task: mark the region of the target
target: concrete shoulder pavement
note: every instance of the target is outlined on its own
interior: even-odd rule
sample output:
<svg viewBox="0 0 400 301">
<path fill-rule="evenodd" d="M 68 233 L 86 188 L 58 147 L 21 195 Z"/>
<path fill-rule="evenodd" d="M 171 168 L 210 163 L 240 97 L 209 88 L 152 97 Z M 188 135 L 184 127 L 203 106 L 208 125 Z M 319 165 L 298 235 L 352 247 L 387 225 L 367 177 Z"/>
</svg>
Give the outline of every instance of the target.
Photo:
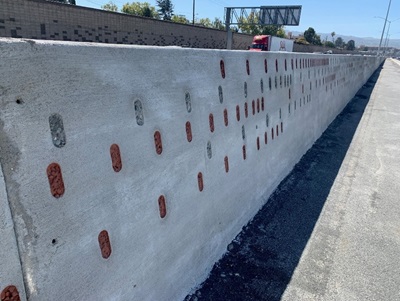
<svg viewBox="0 0 400 301">
<path fill-rule="evenodd" d="M 323 209 L 315 228 L 281 300 L 341 300 L 346 301 L 357 300 L 400 300 L 400 184 L 400 64 L 389 59 L 385 63 L 371 95 L 370 99 Z"/>
</svg>

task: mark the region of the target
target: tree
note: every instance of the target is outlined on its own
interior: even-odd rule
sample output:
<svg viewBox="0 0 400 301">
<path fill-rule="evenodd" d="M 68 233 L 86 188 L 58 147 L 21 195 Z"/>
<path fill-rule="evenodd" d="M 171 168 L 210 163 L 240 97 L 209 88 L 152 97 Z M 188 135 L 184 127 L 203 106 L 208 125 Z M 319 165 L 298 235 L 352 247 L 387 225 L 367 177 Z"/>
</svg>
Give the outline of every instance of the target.
<svg viewBox="0 0 400 301">
<path fill-rule="evenodd" d="M 322 45 L 321 41 L 320 36 L 316 34 L 315 30 L 311 27 L 309 27 L 304 33 L 304 37 L 308 43 L 315 45 Z"/>
<path fill-rule="evenodd" d="M 121 11 L 127 14 L 158 19 L 159 19 L 159 17 L 155 7 L 151 6 L 148 2 L 131 2 L 133 3 L 128 3 L 124 4 Z"/>
<path fill-rule="evenodd" d="M 238 20 L 240 21 L 239 30 L 243 33 L 245 33 L 253 35 L 270 35 L 284 38 L 286 35 L 285 31 L 283 26 L 273 25 L 259 25 L 258 22 L 259 19 L 257 15 L 253 13 L 250 13 L 248 17 L 243 17 Z"/>
<path fill-rule="evenodd" d="M 331 34 L 332 38 L 332 42 L 334 43 L 335 41 L 334 36 L 337 34 L 333 31 Z"/>
<path fill-rule="evenodd" d="M 341 37 L 338 37 L 335 42 L 335 46 L 338 48 L 343 48 L 345 44 L 345 43 Z"/>
<path fill-rule="evenodd" d="M 299 37 L 295 39 L 295 43 L 300 44 L 307 45 L 311 44 L 302 36 Z"/>
<path fill-rule="evenodd" d="M 212 27 L 212 21 L 208 18 L 202 18 L 196 23 L 205 27 L 213 28 Z"/>
<path fill-rule="evenodd" d="M 191 22 L 183 16 L 173 15 L 171 19 L 172 22 L 184 24 L 188 24 Z"/>
<path fill-rule="evenodd" d="M 110 1 L 106 4 L 101 6 L 102 9 L 104 10 L 116 12 L 118 11 L 118 8 L 116 4 L 111 1 Z"/>
<path fill-rule="evenodd" d="M 349 50 L 353 51 L 355 48 L 355 41 L 353 40 L 349 40 L 346 45 L 346 49 Z"/>
<path fill-rule="evenodd" d="M 157 4 L 157 6 L 160 8 L 156 11 L 158 11 L 160 16 L 162 16 L 163 20 L 171 20 L 173 15 L 173 8 L 174 8 L 172 3 L 171 0 L 156 0 Z"/>
<path fill-rule="evenodd" d="M 330 41 L 326 41 L 324 44 L 325 47 L 334 48 L 335 48 L 335 44 L 334 43 Z"/>
<path fill-rule="evenodd" d="M 216 17 L 212 23 L 212 27 L 216 29 L 223 30 L 225 30 L 225 25 L 222 20 Z"/>
</svg>

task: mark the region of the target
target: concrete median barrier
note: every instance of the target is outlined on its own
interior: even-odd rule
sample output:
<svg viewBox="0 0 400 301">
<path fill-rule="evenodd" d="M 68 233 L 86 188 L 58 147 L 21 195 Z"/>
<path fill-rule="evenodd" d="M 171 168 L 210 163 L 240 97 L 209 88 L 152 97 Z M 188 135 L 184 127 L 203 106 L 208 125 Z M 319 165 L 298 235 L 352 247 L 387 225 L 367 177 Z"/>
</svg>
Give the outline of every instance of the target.
<svg viewBox="0 0 400 301">
<path fill-rule="evenodd" d="M 1 164 L 4 177 L 2 208 L 9 213 L 8 224 L 1 229 L 0 234 L 10 240 L 9 249 L 2 257 L 4 268 L 0 291 L 13 284 L 25 299 L 22 274 L 28 300 L 181 300 L 194 287 L 203 281 L 216 261 L 223 255 L 228 244 L 265 202 L 270 194 L 382 62 L 374 57 L 299 54 L 295 53 L 257 53 L 241 51 L 201 50 L 171 47 L 147 47 L 6 39 L 0 39 L 0 95 L 1 105 L 0 130 Z"/>
</svg>

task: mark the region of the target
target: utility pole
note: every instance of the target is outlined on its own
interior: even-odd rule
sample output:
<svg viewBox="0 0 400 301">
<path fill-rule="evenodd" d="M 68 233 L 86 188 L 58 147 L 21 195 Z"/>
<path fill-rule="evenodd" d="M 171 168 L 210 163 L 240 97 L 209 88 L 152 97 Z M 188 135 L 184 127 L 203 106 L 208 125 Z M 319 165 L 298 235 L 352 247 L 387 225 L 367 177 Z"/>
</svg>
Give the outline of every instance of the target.
<svg viewBox="0 0 400 301">
<path fill-rule="evenodd" d="M 387 20 L 389 13 L 391 4 L 391 0 L 389 2 L 389 3 L 387 12 L 385 20 L 383 29 L 381 37 L 377 55 L 379 56 L 383 38 L 386 26 Z"/>
<path fill-rule="evenodd" d="M 193 26 L 195 23 L 195 0 L 193 0 L 193 22 L 192 20 L 193 24 L 192 22 Z"/>
</svg>

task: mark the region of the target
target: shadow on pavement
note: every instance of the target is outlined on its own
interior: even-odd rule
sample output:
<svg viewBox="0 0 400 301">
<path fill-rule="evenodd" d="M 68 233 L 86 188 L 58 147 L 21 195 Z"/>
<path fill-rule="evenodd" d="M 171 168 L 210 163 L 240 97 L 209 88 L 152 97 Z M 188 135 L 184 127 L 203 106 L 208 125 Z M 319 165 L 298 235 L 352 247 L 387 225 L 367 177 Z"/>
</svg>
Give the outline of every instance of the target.
<svg viewBox="0 0 400 301">
<path fill-rule="evenodd" d="M 371 77 L 306 154 L 302 158 L 292 171 L 280 184 L 264 206 L 228 247 L 228 251 L 219 262 L 215 264 L 208 278 L 194 294 L 186 297 L 186 301 L 205 300 L 220 301 L 280 300 L 302 255 L 340 168 L 379 75 L 381 66 Z"/>
</svg>

